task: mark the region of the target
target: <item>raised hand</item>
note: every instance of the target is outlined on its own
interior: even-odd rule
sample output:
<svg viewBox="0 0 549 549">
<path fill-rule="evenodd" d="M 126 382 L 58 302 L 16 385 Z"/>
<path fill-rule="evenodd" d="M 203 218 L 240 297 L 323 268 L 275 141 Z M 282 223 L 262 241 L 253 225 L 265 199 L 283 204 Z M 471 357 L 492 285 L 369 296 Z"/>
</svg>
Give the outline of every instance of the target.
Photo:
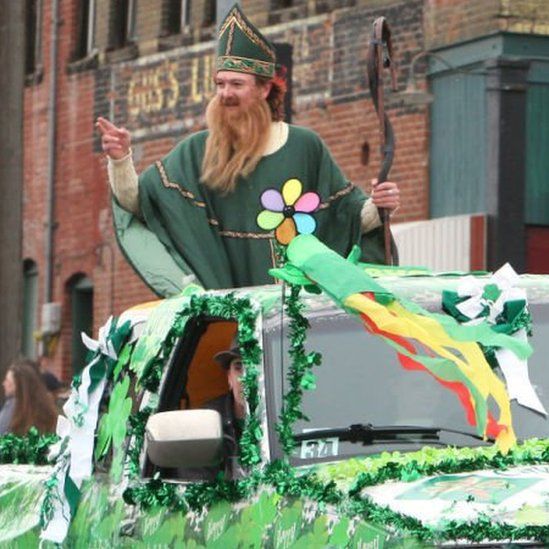
<svg viewBox="0 0 549 549">
<path fill-rule="evenodd" d="M 102 149 L 109 157 L 115 160 L 120 159 L 128 155 L 130 151 L 131 139 L 130 133 L 124 128 L 119 128 L 103 117 L 97 117 L 96 126 L 101 133 Z"/>
</svg>

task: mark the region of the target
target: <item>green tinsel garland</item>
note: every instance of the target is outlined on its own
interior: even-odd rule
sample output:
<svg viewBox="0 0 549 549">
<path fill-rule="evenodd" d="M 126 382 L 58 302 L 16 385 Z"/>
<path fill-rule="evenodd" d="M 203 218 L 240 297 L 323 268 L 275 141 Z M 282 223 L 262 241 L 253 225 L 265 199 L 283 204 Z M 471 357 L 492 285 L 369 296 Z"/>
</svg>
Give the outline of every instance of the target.
<svg viewBox="0 0 549 549">
<path fill-rule="evenodd" d="M 209 316 L 231 320 L 236 320 L 238 324 L 238 339 L 241 352 L 242 360 L 246 367 L 242 381 L 244 393 L 247 400 L 250 412 L 247 416 L 240 443 L 241 452 L 240 461 L 245 466 L 257 465 L 261 460 L 259 446 L 262 435 L 260 421 L 256 413 L 259 402 L 257 380 L 258 371 L 257 366 L 261 360 L 261 350 L 255 336 L 257 313 L 253 308 L 249 299 L 236 298 L 232 293 L 222 297 L 213 297 L 205 295 L 193 295 L 188 306 L 178 312 L 170 330 L 163 342 L 157 354 L 145 367 L 140 382 L 150 392 L 157 393 L 162 374 L 169 356 L 178 338 L 182 336 L 187 321 L 190 316 Z"/>
<path fill-rule="evenodd" d="M 195 295 L 191 297 L 189 305 L 178 312 L 170 330 L 157 354 L 144 369 L 140 382 L 150 393 L 157 393 L 162 375 L 168 358 L 178 338 L 182 336 L 187 321 L 190 316 L 208 316 L 238 321 L 238 339 L 242 360 L 245 365 L 245 373 L 242 379 L 243 389 L 249 408 L 240 442 L 240 461 L 244 467 L 254 468 L 261 463 L 260 445 L 262 430 L 258 410 L 259 401 L 258 378 L 258 365 L 261 361 L 261 351 L 256 336 L 256 324 L 258 313 L 247 298 L 236 298 L 233 293 L 222 297 Z M 189 486 L 185 493 L 185 499 L 179 498 L 171 483 L 155 478 L 145 484 L 139 483 L 130 485 L 124 492 L 125 501 L 147 507 L 157 505 L 167 505 L 171 508 L 179 509 L 185 506 L 201 506 L 212 498 L 216 501 L 227 499 L 233 501 L 242 495 L 228 497 L 234 485 L 220 476 L 214 484 L 203 483 Z M 148 418 L 155 410 L 148 407 L 129 417 L 130 425 L 129 435 L 132 441 L 128 451 L 126 470 L 129 479 L 135 480 L 140 474 L 140 457 L 143 447 L 145 428 Z"/>
<path fill-rule="evenodd" d="M 423 542 L 440 543 L 445 541 L 466 540 L 474 542 L 489 541 L 520 540 L 529 540 L 541 542 L 549 542 L 549 525 L 515 526 L 493 522 L 487 515 L 481 515 L 478 519 L 471 521 L 448 521 L 439 529 L 423 525 L 419 520 L 394 511 L 387 507 L 378 505 L 367 499 L 353 500 L 347 507 L 347 513 L 358 515 L 362 518 L 375 524 L 382 524 L 400 534 Z"/>
<path fill-rule="evenodd" d="M 311 390 L 315 388 L 315 377 L 312 371 L 312 366 L 321 364 L 321 355 L 316 352 L 305 353 L 305 346 L 306 334 L 309 327 L 308 320 L 301 314 L 304 306 L 299 299 L 300 286 L 291 285 L 290 295 L 286 303 L 286 311 L 290 319 L 289 330 L 290 347 L 289 352 L 291 363 L 288 374 L 289 390 L 284 396 L 281 414 L 276 427 L 283 450 L 287 456 L 291 455 L 295 447 L 295 442 L 293 434 L 293 426 L 298 419 L 309 420 L 302 412 L 302 398 L 304 390 Z"/>
<path fill-rule="evenodd" d="M 131 442 L 128 448 L 127 455 L 127 473 L 129 479 L 134 479 L 140 476 L 140 465 L 139 461 L 144 442 L 145 428 L 148 418 L 155 410 L 151 407 L 147 406 L 133 415 L 130 415 L 129 420 L 129 427 L 127 435 Z"/>
<path fill-rule="evenodd" d="M 39 465 L 44 465 L 48 463 L 47 455 L 49 448 L 60 439 L 56 434 L 40 434 L 35 427 L 31 427 L 26 435 L 20 436 L 12 434 L 7 434 L 0 437 L 0 463 L 30 464 Z"/>
<path fill-rule="evenodd" d="M 142 509 L 149 509 L 157 507 L 166 507 L 173 511 L 187 510 L 189 508 L 185 504 L 184 500 L 178 496 L 176 484 L 171 483 L 167 483 L 163 481 L 157 475 L 146 483 L 142 484 L 137 484 L 125 490 L 123 494 L 123 498 L 126 503 L 131 505 L 135 505 L 139 504 Z"/>
<path fill-rule="evenodd" d="M 222 501 L 236 502 L 251 497 L 260 485 L 272 486 L 280 495 L 313 500 L 322 505 L 335 505 L 341 515 L 358 516 L 375 524 L 380 524 L 394 531 L 396 535 L 414 538 L 419 541 L 432 542 L 461 539 L 472 541 L 491 540 L 495 541 L 524 539 L 540 541 L 549 540 L 549 526 L 514 526 L 491 523 L 488 517 L 481 516 L 475 521 L 449 521 L 439 530 L 423 525 L 419 520 L 399 513 L 361 497 L 359 488 L 393 479 L 412 481 L 423 476 L 441 473 L 450 473 L 525 465 L 549 463 L 549 439 L 541 440 L 532 439 L 518 446 L 505 457 L 492 447 L 453 449 L 437 449 L 429 448 L 408 454 L 395 453 L 376 456 L 362 460 L 373 472 L 362 474 L 347 495 L 338 488 L 334 480 L 327 480 L 313 471 L 302 474 L 285 461 L 279 460 L 266 465 L 263 470 L 255 470 L 247 478 L 236 481 L 227 481 L 220 477 L 215 482 L 191 485 L 178 496 L 175 487 L 168 490 L 158 478 L 131 488 L 124 496 L 127 502 L 148 508 L 163 504 L 173 510 L 192 509 L 198 511 Z M 335 464 L 331 467 L 334 478 L 339 465 Z M 346 464 L 342 463 L 340 468 L 345 469 Z"/>
<path fill-rule="evenodd" d="M 190 486 L 178 496 L 175 485 L 166 485 L 158 479 L 153 479 L 126 492 L 125 498 L 128 503 L 137 504 L 147 509 L 160 505 L 169 507 L 172 511 L 192 509 L 199 512 L 204 506 L 209 507 L 221 501 L 235 502 L 248 498 L 262 485 L 273 486 L 279 495 L 313 500 L 323 505 L 335 505 L 339 508 L 340 514 L 350 516 L 356 515 L 375 524 L 381 524 L 394 530 L 396 534 L 425 542 L 441 542 L 447 540 L 465 539 L 471 541 L 491 540 L 495 541 L 524 539 L 542 541 L 549 539 L 549 526 L 525 526 L 517 527 L 492 523 L 488 517 L 482 516 L 473 522 L 450 521 L 440 530 L 425 526 L 419 520 L 393 511 L 387 507 L 378 505 L 367 499 L 361 499 L 357 493 L 349 501 L 333 482 L 323 482 L 313 471 L 300 476 L 287 462 L 278 460 L 267 465 L 263 471 L 257 471 L 245 479 L 237 481 L 226 481 L 220 478 L 215 483 L 195 484 Z M 549 440 L 534 446 L 528 443 L 517 448 L 514 465 L 540 463 L 539 447 L 544 445 L 545 452 L 549 451 Z M 484 468 L 493 462 L 484 460 L 479 454 L 476 468 Z M 444 472 L 444 466 L 442 461 L 440 471 L 432 464 L 431 471 L 436 472 Z M 395 453 L 396 460 L 401 456 Z M 470 464 L 468 456 L 465 461 Z"/>
<path fill-rule="evenodd" d="M 549 439 L 530 439 L 512 449 L 505 455 L 499 452 L 495 446 L 458 449 L 454 448 L 438 449 L 426 448 L 420 451 L 407 454 L 396 453 L 368 460 L 354 460 L 358 466 L 361 462 L 368 463 L 369 471 L 355 471 L 356 481 L 348 493 L 352 496 L 358 494 L 365 487 L 381 484 L 390 480 L 395 480 L 408 482 L 423 477 L 438 474 L 449 474 L 488 469 L 499 470 L 518 465 L 549 463 Z"/>
<path fill-rule="evenodd" d="M 420 451 L 407 454 L 393 453 L 355 462 L 368 463 L 369 472 L 360 472 L 356 481 L 349 491 L 350 502 L 347 513 L 360 515 L 366 520 L 387 525 L 399 532 L 419 540 L 437 542 L 448 540 L 465 539 L 470 541 L 520 539 L 527 539 L 542 541 L 549 539 L 549 526 L 515 526 L 492 523 L 488 517 L 480 516 L 476 521 L 449 521 L 440 530 L 425 526 L 418 520 L 393 511 L 389 508 L 374 503 L 360 494 L 363 488 L 380 484 L 390 480 L 413 481 L 425 476 L 491 469 L 505 469 L 512 466 L 545 464 L 549 463 L 549 439 L 531 439 L 515 447 L 506 455 L 501 454 L 494 446 L 458 449 L 453 448 L 443 449 L 426 448 Z"/>
<path fill-rule="evenodd" d="M 208 508 L 221 501 L 234 502 L 241 501 L 252 496 L 261 485 L 274 487 L 277 493 L 283 496 L 294 497 L 304 497 L 325 504 L 336 504 L 342 500 L 343 495 L 337 488 L 334 482 L 324 483 L 320 481 L 314 473 L 299 475 L 294 468 L 285 461 L 277 460 L 267 465 L 263 470 L 256 470 L 244 479 L 231 481 L 225 479 L 221 473 L 215 481 L 207 483 L 196 483 L 186 486 L 184 490 L 172 483 L 166 483 L 157 477 L 130 487 L 124 493 L 124 499 L 128 504 L 138 505 L 143 509 L 149 509 L 158 506 L 168 507 L 172 511 L 191 509 L 197 511 Z"/>
</svg>

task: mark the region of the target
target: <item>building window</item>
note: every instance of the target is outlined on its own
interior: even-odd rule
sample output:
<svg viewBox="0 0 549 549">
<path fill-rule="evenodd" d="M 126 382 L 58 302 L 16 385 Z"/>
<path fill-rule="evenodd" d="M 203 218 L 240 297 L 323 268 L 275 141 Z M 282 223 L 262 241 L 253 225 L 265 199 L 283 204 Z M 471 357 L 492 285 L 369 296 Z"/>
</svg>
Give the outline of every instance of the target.
<svg viewBox="0 0 549 549">
<path fill-rule="evenodd" d="M 163 27 L 166 35 L 180 34 L 189 24 L 189 14 L 190 0 L 165 0 L 164 18 Z"/>
<path fill-rule="evenodd" d="M 199 30 L 204 29 L 206 33 L 200 32 L 201 39 L 211 39 L 210 32 L 217 22 L 218 15 L 223 16 L 227 14 L 233 3 L 233 0 L 163 0 L 162 25 L 162 37 L 174 37 L 178 35 L 189 35 L 190 30 Z M 171 40 L 165 43 L 172 46 L 177 43 L 181 44 L 184 43 Z"/>
<path fill-rule="evenodd" d="M 25 73 L 28 75 L 35 73 L 38 67 L 41 63 L 41 40 L 42 18 L 42 0 L 26 0 L 25 11 L 26 42 L 25 47 Z"/>
<path fill-rule="evenodd" d="M 78 12 L 78 33 L 76 39 L 75 48 L 73 57 L 75 61 L 81 59 L 88 57 L 92 54 L 95 44 L 94 38 L 95 34 L 95 0 L 80 0 Z"/>
<path fill-rule="evenodd" d="M 294 6 L 294 1 L 292 0 L 272 0 L 271 5 L 271 9 L 273 10 L 277 10 L 289 8 Z"/>
<path fill-rule="evenodd" d="M 202 25 L 203 27 L 207 27 L 215 24 L 217 15 L 217 0 L 206 0 L 204 3 L 204 15 Z"/>
<path fill-rule="evenodd" d="M 110 49 L 120 49 L 132 43 L 135 38 L 136 16 L 136 8 L 137 10 L 136 0 L 112 0 L 111 7 L 110 44 Z"/>
<path fill-rule="evenodd" d="M 22 319 L 23 323 L 22 330 L 22 355 L 27 358 L 32 359 L 36 359 L 36 343 L 34 335 L 37 329 L 38 301 L 38 269 L 36 263 L 30 259 L 23 262 L 23 315 Z"/>
<path fill-rule="evenodd" d="M 93 286 L 90 280 L 84 276 L 78 276 L 69 283 L 68 288 L 70 301 L 71 321 L 71 360 L 73 373 L 79 373 L 86 364 L 86 356 L 88 351 L 82 341 L 81 335 L 82 331 L 91 337 L 93 328 Z"/>
</svg>

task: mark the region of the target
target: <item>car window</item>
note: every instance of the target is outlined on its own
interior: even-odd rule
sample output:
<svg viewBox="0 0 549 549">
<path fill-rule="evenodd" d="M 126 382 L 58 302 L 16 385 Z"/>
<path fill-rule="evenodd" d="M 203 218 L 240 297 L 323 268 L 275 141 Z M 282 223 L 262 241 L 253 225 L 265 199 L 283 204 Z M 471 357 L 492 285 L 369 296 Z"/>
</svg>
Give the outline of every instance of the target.
<svg viewBox="0 0 549 549">
<path fill-rule="evenodd" d="M 301 433 L 306 430 L 345 427 L 360 423 L 387 426 L 415 425 L 425 427 L 441 427 L 475 433 L 475 429 L 467 423 L 465 413 L 455 394 L 440 385 L 434 378 L 424 371 L 407 371 L 400 365 L 395 351 L 380 338 L 367 333 L 358 317 L 341 314 L 318 316 L 310 319 L 311 326 L 307 336 L 307 351 L 315 350 L 322 354 L 322 365 L 314 368 L 317 389 L 303 392 L 303 412 L 311 421 L 300 421 L 295 424 L 294 433 Z M 546 374 L 545 357 L 549 356 L 549 308 L 546 304 L 532 307 L 535 331 L 532 340 L 535 352 L 530 361 L 531 379 L 545 405 L 549 408 L 549 378 Z M 360 443 L 332 442 L 323 446 L 324 455 L 318 455 L 317 448 L 307 452 L 307 444 L 301 443 L 296 452 L 296 459 L 306 460 L 315 457 L 330 459 L 394 450 L 416 450 L 425 445 L 425 441 L 403 441 L 395 440 L 364 446 Z M 274 365 L 272 380 L 277 417 L 280 412 L 282 393 L 288 389 L 286 378 L 289 366 L 288 357 L 288 333 L 281 339 L 280 330 L 274 327 L 265 340 L 266 353 Z M 549 437 L 549 422 L 543 417 L 512 402 L 515 431 L 519 439 L 534 436 Z M 484 443 L 473 438 L 447 433 L 441 435 L 440 444 L 475 445 Z M 284 340 L 284 353 L 279 347 Z"/>
<path fill-rule="evenodd" d="M 223 418 L 224 411 L 221 406 L 224 397 L 228 392 L 227 374 L 214 359 L 215 354 L 230 348 L 237 332 L 237 323 L 233 321 L 220 320 L 208 318 L 195 318 L 189 322 L 182 337 L 176 344 L 160 394 L 160 402 L 157 412 L 203 408 L 214 409 L 220 412 Z M 149 477 L 158 472 L 164 478 L 180 480 L 212 480 L 220 469 L 214 467 L 207 467 L 192 469 L 171 469 L 154 467 L 148 459 L 144 471 L 144 476 Z"/>
<path fill-rule="evenodd" d="M 549 304 L 531 304 L 529 308 L 533 322 L 533 333 L 529 340 L 534 352 L 528 361 L 528 368 L 530 380 L 546 410 L 549 411 Z M 519 438 L 544 437 L 549 437 L 549 420 L 541 414 L 534 413 L 512 401 L 513 424 Z"/>
</svg>

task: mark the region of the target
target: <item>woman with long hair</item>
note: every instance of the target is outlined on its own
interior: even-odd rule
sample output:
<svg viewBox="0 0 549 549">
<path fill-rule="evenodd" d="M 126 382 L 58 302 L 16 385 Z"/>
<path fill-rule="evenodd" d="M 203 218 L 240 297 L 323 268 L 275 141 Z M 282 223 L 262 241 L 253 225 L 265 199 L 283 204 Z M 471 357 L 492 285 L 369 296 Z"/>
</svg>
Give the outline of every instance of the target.
<svg viewBox="0 0 549 549">
<path fill-rule="evenodd" d="M 11 433 L 24 436 L 33 425 L 41 433 L 55 432 L 58 413 L 53 397 L 47 389 L 38 372 L 28 361 L 16 361 L 8 369 L 3 384 L 6 399 L 4 405 L 0 411 L 0 434 Z"/>
</svg>

